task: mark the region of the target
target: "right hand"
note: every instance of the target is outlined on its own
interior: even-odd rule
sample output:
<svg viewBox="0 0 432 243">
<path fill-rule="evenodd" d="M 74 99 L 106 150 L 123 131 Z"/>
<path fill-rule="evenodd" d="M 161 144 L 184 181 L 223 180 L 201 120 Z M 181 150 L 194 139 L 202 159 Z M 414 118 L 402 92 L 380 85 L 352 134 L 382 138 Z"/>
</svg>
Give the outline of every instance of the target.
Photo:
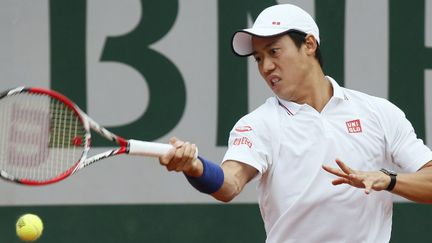
<svg viewBox="0 0 432 243">
<path fill-rule="evenodd" d="M 169 140 L 169 142 L 173 147 L 166 155 L 159 157 L 160 164 L 166 167 L 168 171 L 172 171 L 183 172 L 188 176 L 197 177 L 201 176 L 203 172 L 203 166 L 201 161 L 197 158 L 195 158 L 196 149 L 196 145 L 191 143 L 182 141 L 174 137 Z"/>
</svg>

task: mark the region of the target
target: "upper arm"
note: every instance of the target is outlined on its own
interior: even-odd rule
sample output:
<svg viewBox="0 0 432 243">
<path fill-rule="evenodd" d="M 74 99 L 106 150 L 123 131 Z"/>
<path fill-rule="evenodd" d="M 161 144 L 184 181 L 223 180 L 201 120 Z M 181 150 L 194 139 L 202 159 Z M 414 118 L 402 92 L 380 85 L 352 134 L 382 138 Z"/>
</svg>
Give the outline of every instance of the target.
<svg viewBox="0 0 432 243">
<path fill-rule="evenodd" d="M 432 160 L 428 162 L 422 166 L 419 170 L 419 171 L 426 168 L 431 167 L 432 167 Z"/>
<path fill-rule="evenodd" d="M 226 176 L 231 180 L 236 181 L 236 184 L 243 186 L 258 174 L 258 170 L 250 165 L 240 162 L 232 160 L 229 160 L 224 162 L 221 166 L 224 172 L 225 176 Z"/>
<path fill-rule="evenodd" d="M 226 202 L 230 201 L 241 192 L 246 184 L 258 174 L 258 170 L 250 165 L 240 162 L 232 160 L 227 160 L 221 166 L 224 173 L 224 183 L 220 190 L 219 190 L 211 195 L 219 200 Z"/>
</svg>

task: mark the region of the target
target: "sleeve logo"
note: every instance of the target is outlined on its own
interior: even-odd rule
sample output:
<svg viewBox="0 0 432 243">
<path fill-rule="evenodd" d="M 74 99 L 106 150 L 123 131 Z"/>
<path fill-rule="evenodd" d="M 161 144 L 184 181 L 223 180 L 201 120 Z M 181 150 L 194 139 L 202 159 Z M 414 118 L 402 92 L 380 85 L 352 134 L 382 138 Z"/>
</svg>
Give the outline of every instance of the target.
<svg viewBox="0 0 432 243">
<path fill-rule="evenodd" d="M 244 126 L 240 126 L 235 128 L 235 131 L 240 132 L 247 132 L 252 131 L 252 127 L 251 126 L 247 126 L 248 125 Z"/>
<path fill-rule="evenodd" d="M 252 146 L 252 142 L 246 137 L 242 137 L 240 138 L 236 138 L 233 143 L 233 145 L 237 146 L 242 145 L 247 145 L 250 149 Z"/>
</svg>

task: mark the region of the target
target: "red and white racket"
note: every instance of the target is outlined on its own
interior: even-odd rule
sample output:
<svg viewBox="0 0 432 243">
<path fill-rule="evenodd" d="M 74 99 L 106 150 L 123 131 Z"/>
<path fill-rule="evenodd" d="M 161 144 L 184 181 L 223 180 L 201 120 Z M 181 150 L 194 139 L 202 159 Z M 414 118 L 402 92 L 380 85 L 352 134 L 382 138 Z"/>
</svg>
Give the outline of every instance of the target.
<svg viewBox="0 0 432 243">
<path fill-rule="evenodd" d="M 64 179 L 91 164 L 102 159 L 121 154 L 126 154 L 156 157 L 161 156 L 168 152 L 173 146 L 166 144 L 125 139 L 110 132 L 95 122 L 75 104 L 63 95 L 54 91 L 42 88 L 19 87 L 0 93 L 0 176 L 5 179 L 14 182 L 27 185 L 44 185 L 54 183 Z M 87 156 L 91 146 L 91 129 L 109 140 L 117 143 L 120 147 L 89 157 Z"/>
</svg>

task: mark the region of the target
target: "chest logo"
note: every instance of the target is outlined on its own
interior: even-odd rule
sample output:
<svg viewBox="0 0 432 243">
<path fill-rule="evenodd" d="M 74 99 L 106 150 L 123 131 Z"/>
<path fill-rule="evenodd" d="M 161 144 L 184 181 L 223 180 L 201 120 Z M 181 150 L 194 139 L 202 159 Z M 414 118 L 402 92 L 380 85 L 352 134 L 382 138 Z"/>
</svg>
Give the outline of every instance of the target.
<svg viewBox="0 0 432 243">
<path fill-rule="evenodd" d="M 346 121 L 346 123 L 347 129 L 349 133 L 361 133 L 362 131 L 361 122 L 360 124 L 360 119 L 355 119 L 357 120 Z"/>
</svg>

